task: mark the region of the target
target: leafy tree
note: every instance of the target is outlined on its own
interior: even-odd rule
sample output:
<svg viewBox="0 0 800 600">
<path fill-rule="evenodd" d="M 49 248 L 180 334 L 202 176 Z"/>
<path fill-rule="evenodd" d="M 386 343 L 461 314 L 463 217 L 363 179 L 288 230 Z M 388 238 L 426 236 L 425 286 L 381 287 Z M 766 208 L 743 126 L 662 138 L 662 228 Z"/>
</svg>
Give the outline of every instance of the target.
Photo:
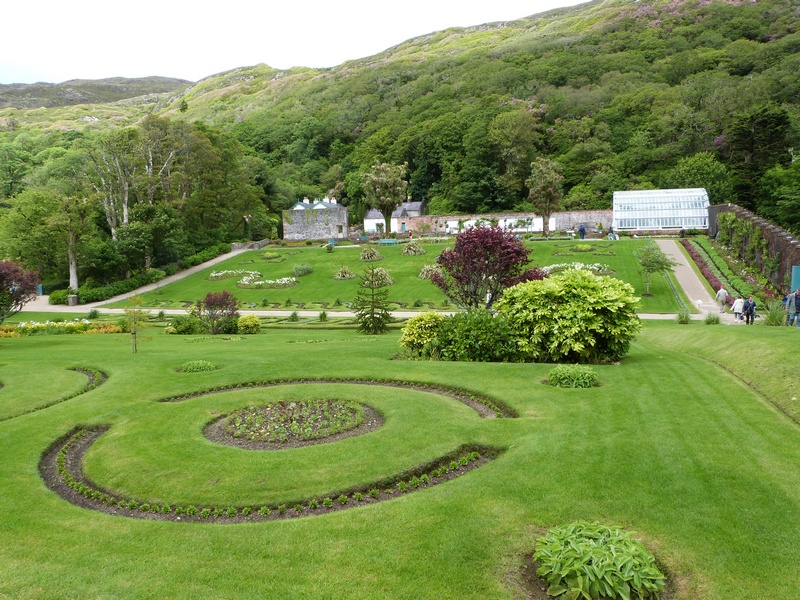
<svg viewBox="0 0 800 600">
<path fill-rule="evenodd" d="M 646 283 L 646 290 L 644 295 L 650 296 L 650 287 L 652 275 L 667 270 L 671 271 L 678 263 L 672 260 L 656 246 L 647 246 L 633 252 L 640 264 L 640 272 L 644 275 Z"/>
<path fill-rule="evenodd" d="M 525 183 L 530 189 L 528 198 L 534 211 L 543 217 L 543 237 L 549 237 L 549 220 L 551 215 L 559 210 L 562 196 L 563 175 L 559 163 L 543 157 L 538 157 L 531 165 L 532 170 L 529 178 Z"/>
<path fill-rule="evenodd" d="M 458 234 L 453 248 L 444 250 L 436 261 L 441 270 L 431 276 L 431 281 L 445 293 L 447 297 L 459 305 L 468 309 L 483 307 L 488 308 L 500 297 L 504 289 L 521 281 L 544 276 L 541 270 L 525 270 L 528 260 L 529 250 L 513 234 L 495 226 L 489 227 L 471 227 Z"/>
<path fill-rule="evenodd" d="M 380 211 L 384 218 L 386 235 L 392 230 L 390 226 L 392 211 L 406 199 L 407 183 L 404 179 L 407 171 L 407 164 L 395 165 L 384 163 L 376 163 L 370 170 L 362 175 L 362 188 L 368 205 Z"/>
<path fill-rule="evenodd" d="M 733 196 L 734 190 L 730 180 L 730 175 L 726 166 L 720 162 L 710 152 L 701 152 L 681 159 L 675 167 L 669 171 L 665 178 L 665 187 L 674 188 L 694 188 L 701 187 L 707 190 L 711 204 L 718 204 L 730 201 Z"/>
<path fill-rule="evenodd" d="M 499 315 L 504 316 L 513 331 L 519 350 L 526 359 L 541 362 L 565 362 L 594 363 L 619 360 L 627 354 L 632 340 L 642 326 L 636 312 L 638 301 L 630 285 L 612 277 L 598 276 L 587 270 L 570 269 L 553 275 L 544 280 L 522 283 L 506 290 L 496 307 Z"/>
<path fill-rule="evenodd" d="M 388 288 L 388 275 L 385 270 L 374 266 L 366 269 L 360 284 L 353 307 L 356 314 L 355 319 L 358 325 L 358 332 L 371 335 L 382 334 L 388 332 L 388 324 L 395 321 L 389 309 Z"/>
<path fill-rule="evenodd" d="M 38 279 L 34 271 L 27 271 L 14 261 L 0 261 L 0 324 L 8 317 L 20 311 L 25 304 L 35 299 L 37 294 Z"/>
<path fill-rule="evenodd" d="M 234 329 L 239 316 L 238 309 L 238 301 L 236 297 L 226 290 L 218 293 L 209 292 L 203 301 L 198 301 L 195 308 L 195 312 L 198 317 L 203 323 L 208 331 L 212 334 L 224 333 Z"/>
</svg>

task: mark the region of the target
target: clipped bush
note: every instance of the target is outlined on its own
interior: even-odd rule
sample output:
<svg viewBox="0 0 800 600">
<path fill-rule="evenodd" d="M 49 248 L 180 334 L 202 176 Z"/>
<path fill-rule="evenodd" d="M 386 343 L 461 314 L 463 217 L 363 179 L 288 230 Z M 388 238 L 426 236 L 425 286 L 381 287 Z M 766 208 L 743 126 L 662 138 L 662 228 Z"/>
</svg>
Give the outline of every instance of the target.
<svg viewBox="0 0 800 600">
<path fill-rule="evenodd" d="M 426 254 L 426 252 L 419 242 L 415 240 L 413 240 L 405 244 L 401 254 L 408 256 L 415 256 L 422 255 Z"/>
<path fill-rule="evenodd" d="M 371 262 L 383 260 L 383 256 L 375 249 L 372 246 L 368 245 L 361 249 L 360 256 L 360 260 L 366 262 Z"/>
<path fill-rule="evenodd" d="M 434 274 L 440 273 L 440 269 L 438 265 L 434 264 L 429 264 L 423 266 L 418 276 L 419 279 L 426 279 L 430 280 Z"/>
<path fill-rule="evenodd" d="M 526 282 L 508 288 L 495 305 L 499 315 L 505 317 L 514 334 L 514 338 L 524 359 L 542 362 L 565 362 L 594 363 L 619 360 L 627 354 L 632 340 L 642 325 L 636 313 L 638 302 L 630 285 L 615 278 L 598 276 L 587 270 L 571 269 L 545 279 Z"/>
<path fill-rule="evenodd" d="M 590 388 L 597 385 L 598 375 L 591 367 L 584 365 L 558 365 L 549 372 L 548 377 L 548 382 L 550 386 L 565 388 Z"/>
<path fill-rule="evenodd" d="M 344 266 L 339 267 L 339 268 L 333 278 L 337 280 L 342 280 L 353 279 L 358 275 L 354 272 L 348 267 Z"/>
<path fill-rule="evenodd" d="M 420 356 L 424 347 L 436 338 L 437 332 L 440 325 L 445 319 L 445 316 L 439 313 L 431 312 L 426 312 L 410 318 L 403 328 L 400 343 L 412 356 Z"/>
<path fill-rule="evenodd" d="M 596 599 L 657 599 L 665 587 L 665 577 L 657 567 L 654 556 L 637 540 L 629 533 L 619 528 L 581 522 L 571 524 L 551 529 L 546 536 L 537 539 L 533 557 L 540 565 L 537 572 L 548 584 L 547 594 L 554 597 Z"/>
<path fill-rule="evenodd" d="M 515 339 L 515 333 L 507 320 L 501 316 L 495 316 L 487 309 L 478 308 L 467 312 L 445 317 L 439 325 L 435 340 L 430 343 L 430 351 L 438 353 L 442 360 L 484 362 L 518 362 L 521 358 Z"/>
<path fill-rule="evenodd" d="M 238 327 L 238 333 L 245 334 L 256 334 L 260 331 L 261 325 L 261 321 L 257 315 L 244 315 L 239 318 L 237 323 Z"/>
<path fill-rule="evenodd" d="M 313 268 L 310 264 L 304 263 L 296 264 L 293 266 L 292 273 L 294 277 L 301 277 L 309 274 L 313 272 Z"/>
<path fill-rule="evenodd" d="M 74 293 L 74 290 L 64 289 L 55 290 L 50 293 L 48 300 L 49 304 L 58 305 L 64 305 L 68 304 L 68 296 Z"/>
<path fill-rule="evenodd" d="M 195 360 L 191 361 L 184 362 L 177 371 L 187 373 L 208 372 L 216 370 L 217 367 L 212 363 L 206 360 Z"/>
</svg>

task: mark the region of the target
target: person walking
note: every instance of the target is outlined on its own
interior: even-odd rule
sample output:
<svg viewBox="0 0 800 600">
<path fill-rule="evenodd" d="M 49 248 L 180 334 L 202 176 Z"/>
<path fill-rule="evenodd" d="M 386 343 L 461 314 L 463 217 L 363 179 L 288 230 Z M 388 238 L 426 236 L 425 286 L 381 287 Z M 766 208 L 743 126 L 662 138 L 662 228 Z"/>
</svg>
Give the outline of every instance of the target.
<svg viewBox="0 0 800 600">
<path fill-rule="evenodd" d="M 756 303 L 752 296 L 749 296 L 747 300 L 744 302 L 743 309 L 743 313 L 745 317 L 745 321 L 747 325 L 753 324 L 755 318 L 756 310 Z"/>
<path fill-rule="evenodd" d="M 800 287 L 795 292 L 788 294 L 786 301 L 786 305 L 788 316 L 787 324 L 792 327 L 795 323 L 800 328 Z"/>
<path fill-rule="evenodd" d="M 579 239 L 582 240 L 585 238 L 586 229 L 585 225 L 581 224 L 579 228 Z"/>
<path fill-rule="evenodd" d="M 724 310 L 727 303 L 728 293 L 722 285 L 716 294 L 715 299 L 719 302 L 720 306 L 720 314 L 724 314 L 725 310 Z"/>
<path fill-rule="evenodd" d="M 735 324 L 739 324 L 743 320 L 742 316 L 744 304 L 744 300 L 742 296 L 739 296 L 734 302 L 732 306 L 732 310 L 734 314 L 735 318 Z"/>
</svg>

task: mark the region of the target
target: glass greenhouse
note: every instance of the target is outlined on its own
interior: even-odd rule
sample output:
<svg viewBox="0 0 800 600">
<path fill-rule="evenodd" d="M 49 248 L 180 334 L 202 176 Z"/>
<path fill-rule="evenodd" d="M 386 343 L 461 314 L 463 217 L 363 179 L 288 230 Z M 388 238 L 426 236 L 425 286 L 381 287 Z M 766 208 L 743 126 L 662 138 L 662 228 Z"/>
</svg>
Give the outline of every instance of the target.
<svg viewBox="0 0 800 600">
<path fill-rule="evenodd" d="M 631 191 L 618 191 L 613 193 L 613 225 L 616 230 L 652 230 L 675 229 L 707 229 L 709 201 L 707 191 L 702 188 L 684 189 L 651 190 Z"/>
</svg>

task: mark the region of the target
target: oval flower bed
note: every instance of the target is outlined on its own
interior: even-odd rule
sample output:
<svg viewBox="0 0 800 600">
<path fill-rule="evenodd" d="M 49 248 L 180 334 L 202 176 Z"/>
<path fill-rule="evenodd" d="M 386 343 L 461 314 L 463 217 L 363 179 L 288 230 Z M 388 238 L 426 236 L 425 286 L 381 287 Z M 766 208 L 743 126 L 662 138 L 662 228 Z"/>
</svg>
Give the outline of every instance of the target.
<svg viewBox="0 0 800 600">
<path fill-rule="evenodd" d="M 224 418 L 222 428 L 225 434 L 232 437 L 273 444 L 284 444 L 301 441 L 307 441 L 326 437 L 355 428 L 363 421 L 364 413 L 363 408 L 353 403 L 329 399 L 325 400 L 288 402 L 283 401 L 242 409 Z"/>
</svg>

